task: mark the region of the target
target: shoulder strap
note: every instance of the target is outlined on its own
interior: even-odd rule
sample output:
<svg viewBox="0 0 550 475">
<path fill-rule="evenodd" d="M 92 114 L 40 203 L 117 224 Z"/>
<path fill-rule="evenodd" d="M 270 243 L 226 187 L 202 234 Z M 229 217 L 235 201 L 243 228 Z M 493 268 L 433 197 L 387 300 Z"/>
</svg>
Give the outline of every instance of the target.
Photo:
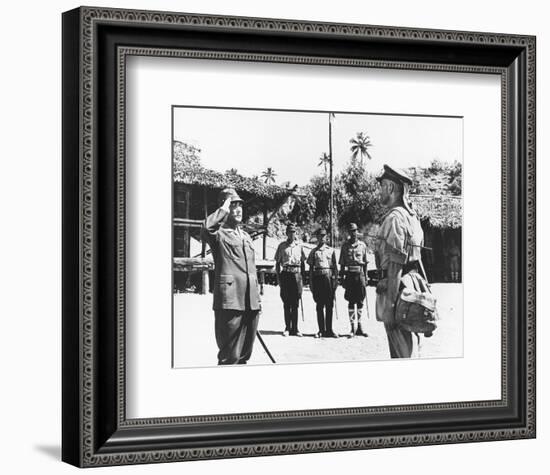
<svg viewBox="0 0 550 475">
<path fill-rule="evenodd" d="M 425 269 L 423 265 L 422 259 L 420 258 L 418 262 L 425 281 L 426 281 L 427 287 L 429 292 L 431 293 L 431 289 L 430 286 Z"/>
<path fill-rule="evenodd" d="M 418 261 L 423 277 L 426 282 L 428 290 L 431 294 L 431 289 L 429 283 L 425 269 L 423 265 L 422 258 L 420 257 Z M 401 207 L 396 207 L 391 210 L 391 212 L 396 211 L 403 217 L 404 217 L 408 216 L 404 213 L 410 214 L 403 208 Z M 410 238 L 410 236 L 407 237 Z"/>
</svg>

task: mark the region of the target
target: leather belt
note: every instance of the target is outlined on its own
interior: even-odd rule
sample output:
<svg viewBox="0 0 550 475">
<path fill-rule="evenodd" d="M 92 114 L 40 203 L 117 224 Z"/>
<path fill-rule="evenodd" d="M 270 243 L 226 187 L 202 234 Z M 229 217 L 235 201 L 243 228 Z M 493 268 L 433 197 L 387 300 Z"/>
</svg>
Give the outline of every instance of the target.
<svg viewBox="0 0 550 475">
<path fill-rule="evenodd" d="M 325 267 L 314 267 L 313 272 L 314 275 L 330 275 L 331 271 L 331 268 Z"/>
<path fill-rule="evenodd" d="M 283 272 L 298 273 L 302 272 L 301 271 L 301 266 L 297 265 L 284 265 L 282 269 Z"/>
<path fill-rule="evenodd" d="M 345 271 L 347 272 L 354 273 L 358 273 L 362 271 L 363 270 L 363 266 L 359 265 L 354 265 L 350 266 L 345 266 Z"/>
</svg>

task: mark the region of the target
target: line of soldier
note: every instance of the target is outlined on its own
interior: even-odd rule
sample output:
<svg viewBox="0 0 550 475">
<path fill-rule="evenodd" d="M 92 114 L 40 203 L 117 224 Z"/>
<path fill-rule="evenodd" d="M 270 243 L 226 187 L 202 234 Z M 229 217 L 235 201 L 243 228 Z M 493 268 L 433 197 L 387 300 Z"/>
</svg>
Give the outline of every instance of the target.
<svg viewBox="0 0 550 475">
<path fill-rule="evenodd" d="M 240 228 L 243 216 L 243 201 L 234 189 L 224 189 L 220 196 L 220 207 L 205 219 L 201 237 L 210 244 L 215 266 L 213 308 L 215 315 L 215 335 L 218 348 L 218 364 L 246 364 L 251 355 L 257 332 L 258 320 L 261 307 L 253 244 L 250 236 Z M 378 231 L 375 256 L 379 277 L 376 292 L 376 320 L 384 322 L 391 358 L 410 358 L 413 350 L 412 333 L 397 325 L 395 313 L 396 302 L 403 287 L 403 277 L 408 276 L 413 279 L 418 270 L 423 234 L 419 219 L 408 201 L 408 190 L 413 181 L 405 173 L 384 165 L 384 173 L 377 179 L 380 185 L 380 202 L 388 210 Z M 338 267 L 334 250 L 326 245 L 326 230 L 319 230 L 318 243 L 308 256 L 311 290 L 315 301 L 319 331 L 316 336 L 335 337 L 332 327 L 334 296 L 338 283 Z M 362 310 L 366 289 L 366 246 L 357 239 L 357 228 L 353 225 L 349 227 L 350 238 L 343 246 L 340 258 L 340 272 L 343 279 L 351 326 L 351 334 L 366 336 L 362 324 Z M 285 333 L 299 335 L 297 320 L 304 270 L 305 255 L 300 247 L 295 244 L 295 228 L 291 226 L 287 229 L 287 241 L 279 246 L 277 253 L 277 270 L 285 314 Z"/>
<path fill-rule="evenodd" d="M 317 246 L 306 256 L 303 245 L 296 237 L 296 228 L 294 224 L 289 224 L 286 229 L 287 239 L 278 246 L 275 256 L 276 270 L 284 310 L 285 328 L 283 335 L 302 336 L 298 329 L 298 310 L 302 295 L 303 283 L 305 279 L 305 262 L 309 267 L 309 277 L 310 287 L 316 307 L 318 330 L 314 337 L 328 337 L 337 338 L 338 336 L 332 329 L 335 293 L 338 286 L 338 276 L 342 280 L 345 291 L 344 297 L 348 303 L 348 311 L 350 322 L 350 338 L 356 335 L 367 336 L 362 324 L 362 314 L 366 293 L 367 271 L 367 248 L 365 243 L 358 240 L 358 229 L 356 223 L 351 223 L 348 228 L 349 238 L 343 245 L 341 249 L 339 263 L 337 263 L 335 249 L 326 244 L 327 233 L 325 229 L 320 229 L 316 232 Z"/>
</svg>

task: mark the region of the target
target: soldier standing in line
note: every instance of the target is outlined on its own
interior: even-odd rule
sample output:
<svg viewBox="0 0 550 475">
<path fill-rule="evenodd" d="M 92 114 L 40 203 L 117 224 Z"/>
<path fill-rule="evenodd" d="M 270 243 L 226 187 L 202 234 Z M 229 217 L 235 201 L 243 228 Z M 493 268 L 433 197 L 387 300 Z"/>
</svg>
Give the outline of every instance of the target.
<svg viewBox="0 0 550 475">
<path fill-rule="evenodd" d="M 227 188 L 220 193 L 220 208 L 206 218 L 201 233 L 201 238 L 209 243 L 213 255 L 215 268 L 213 299 L 213 308 L 215 315 L 215 335 L 218 348 L 218 365 L 246 364 L 252 353 L 259 318 L 260 302 L 253 244 L 249 235 L 239 227 L 243 217 L 242 200 L 233 188 Z"/>
<path fill-rule="evenodd" d="M 326 244 L 326 239 L 327 231 L 320 228 L 317 232 L 318 245 L 310 252 L 307 261 L 309 267 L 310 281 L 310 285 L 314 300 L 316 303 L 316 309 L 319 331 L 314 337 L 329 337 L 338 338 L 337 334 L 333 332 L 332 325 L 332 318 L 335 293 L 338 283 L 338 269 L 335 250 Z"/>
<path fill-rule="evenodd" d="M 305 272 L 305 256 L 302 243 L 296 239 L 296 228 L 294 224 L 288 224 L 286 230 L 287 240 L 279 244 L 275 255 L 276 267 L 276 271 L 280 288 L 280 295 L 283 302 L 284 309 L 285 329 L 282 336 L 291 335 L 301 337 L 302 335 L 298 329 L 298 308 L 303 286 L 302 279 Z"/>
<path fill-rule="evenodd" d="M 348 311 L 350 322 L 351 331 L 349 336 L 352 337 L 356 335 L 367 337 L 369 335 L 363 330 L 362 323 L 362 313 L 363 305 L 366 295 L 367 271 L 367 247 L 365 243 L 358 240 L 358 229 L 356 223 L 350 223 L 348 227 L 349 239 L 342 245 L 339 263 L 341 276 L 345 290 L 344 298 L 348 301 Z"/>
<path fill-rule="evenodd" d="M 391 358 L 410 358 L 413 350 L 413 344 L 412 333 L 398 326 L 395 319 L 395 307 L 403 286 L 402 278 L 408 274 L 418 273 L 423 241 L 423 232 L 418 217 L 412 209 L 408 199 L 408 190 L 413 181 L 404 172 L 395 170 L 384 164 L 384 173 L 377 179 L 381 185 L 380 194 L 381 204 L 388 209 L 378 232 L 375 255 L 377 268 L 379 272 L 379 282 L 377 286 L 376 311 L 377 320 L 384 322 L 388 340 Z"/>
<path fill-rule="evenodd" d="M 460 249 L 453 239 L 451 239 L 450 244 L 448 251 L 450 271 L 451 275 L 451 282 L 459 282 L 460 257 Z"/>
</svg>

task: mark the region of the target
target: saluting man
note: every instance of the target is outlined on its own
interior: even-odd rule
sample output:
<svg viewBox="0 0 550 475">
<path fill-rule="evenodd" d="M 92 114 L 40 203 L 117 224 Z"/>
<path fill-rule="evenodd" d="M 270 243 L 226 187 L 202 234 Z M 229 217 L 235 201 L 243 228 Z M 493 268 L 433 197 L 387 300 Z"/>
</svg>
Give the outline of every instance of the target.
<svg viewBox="0 0 550 475">
<path fill-rule="evenodd" d="M 311 252 L 308 257 L 307 262 L 309 267 L 310 281 L 310 285 L 313 297 L 316 304 L 316 309 L 319 332 L 314 336 L 319 337 L 339 337 L 332 329 L 333 304 L 336 289 L 338 284 L 338 269 L 336 255 L 334 249 L 326 244 L 326 237 L 327 233 L 325 229 L 318 229 L 317 234 L 318 244 Z"/>
<path fill-rule="evenodd" d="M 413 181 L 402 171 L 397 171 L 384 164 L 384 173 L 377 179 L 380 184 L 380 196 L 381 204 L 388 209 L 378 232 L 375 254 L 376 262 L 380 280 L 377 286 L 376 311 L 377 320 L 384 322 L 388 340 L 391 358 L 410 358 L 413 350 L 412 333 L 403 329 L 397 325 L 395 317 L 395 308 L 402 286 L 402 278 L 410 273 L 412 275 L 418 272 L 424 235 L 418 218 L 411 206 L 408 199 L 408 190 Z"/>
<path fill-rule="evenodd" d="M 220 193 L 220 208 L 206 218 L 201 233 L 202 238 L 209 243 L 214 258 L 215 270 L 213 301 L 213 308 L 215 315 L 215 335 L 218 348 L 218 365 L 245 364 L 251 356 L 257 328 L 260 308 L 260 302 L 253 244 L 249 235 L 240 228 L 243 217 L 243 201 L 233 188 L 227 188 Z"/>
<path fill-rule="evenodd" d="M 283 302 L 285 325 L 283 336 L 291 335 L 301 337 L 302 335 L 298 328 L 298 310 L 299 302 L 301 298 L 303 285 L 302 281 L 305 270 L 305 256 L 303 248 L 303 244 L 296 239 L 296 226 L 292 223 L 287 225 L 286 232 L 287 240 L 279 244 L 275 255 L 276 267 L 276 271 L 280 288 L 280 295 Z"/>
<path fill-rule="evenodd" d="M 367 270 L 367 248 L 366 244 L 358 239 L 358 226 L 354 223 L 350 223 L 348 227 L 349 239 L 342 245 L 339 262 L 340 268 L 340 274 L 343 279 L 343 286 L 345 290 L 344 298 L 348 301 L 348 311 L 351 329 L 350 333 L 350 337 L 357 335 L 368 337 L 362 326 L 362 314 L 363 304 L 366 294 Z"/>
</svg>

